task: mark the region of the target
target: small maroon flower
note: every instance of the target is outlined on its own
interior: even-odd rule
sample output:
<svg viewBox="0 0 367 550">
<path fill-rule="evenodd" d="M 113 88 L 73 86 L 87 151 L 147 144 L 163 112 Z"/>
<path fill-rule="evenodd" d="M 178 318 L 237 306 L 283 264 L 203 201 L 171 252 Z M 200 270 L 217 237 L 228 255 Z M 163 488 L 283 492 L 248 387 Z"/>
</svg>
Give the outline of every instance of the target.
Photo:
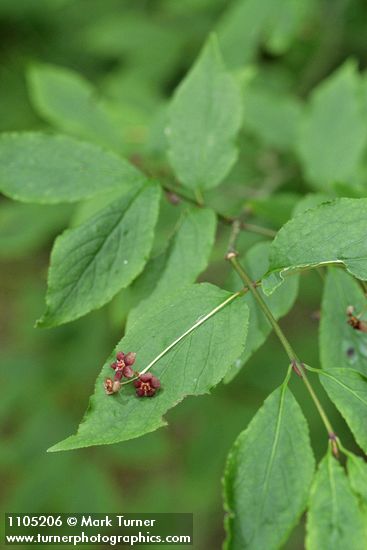
<svg viewBox="0 0 367 550">
<path fill-rule="evenodd" d="M 123 376 L 123 371 L 120 369 L 118 369 L 115 373 L 114 380 L 117 381 L 115 380 L 121 381 L 121 380 Z"/>
<path fill-rule="evenodd" d="M 104 385 L 105 391 L 107 395 L 111 395 L 114 393 L 113 390 L 113 382 L 111 378 L 106 378 L 104 382 Z"/>
<path fill-rule="evenodd" d="M 123 352 L 118 352 L 116 355 L 117 362 L 118 361 L 124 361 L 125 355 Z"/>
<path fill-rule="evenodd" d="M 107 395 L 111 395 L 118 392 L 120 389 L 121 385 L 120 381 L 117 379 L 115 374 L 115 379 L 113 382 L 111 378 L 106 378 L 104 382 L 104 385 L 105 391 Z"/>
<path fill-rule="evenodd" d="M 132 352 L 130 352 L 125 355 L 124 360 L 125 365 L 130 366 L 134 364 L 135 362 L 136 357 L 136 353 Z"/>
<path fill-rule="evenodd" d="M 113 362 L 110 366 L 114 371 L 115 369 L 115 371 L 119 369 L 119 366 L 117 362 Z"/>
<path fill-rule="evenodd" d="M 154 396 L 158 388 L 160 388 L 160 382 L 158 378 L 154 376 L 150 373 L 145 373 L 140 375 L 138 379 L 134 381 L 134 385 L 136 389 L 136 395 L 139 397 L 150 397 Z"/>
<path fill-rule="evenodd" d="M 122 371 L 121 371 L 124 377 L 128 378 L 132 378 L 134 376 L 134 372 L 132 368 L 131 367 L 127 365 L 128 366 L 123 367 Z"/>
</svg>

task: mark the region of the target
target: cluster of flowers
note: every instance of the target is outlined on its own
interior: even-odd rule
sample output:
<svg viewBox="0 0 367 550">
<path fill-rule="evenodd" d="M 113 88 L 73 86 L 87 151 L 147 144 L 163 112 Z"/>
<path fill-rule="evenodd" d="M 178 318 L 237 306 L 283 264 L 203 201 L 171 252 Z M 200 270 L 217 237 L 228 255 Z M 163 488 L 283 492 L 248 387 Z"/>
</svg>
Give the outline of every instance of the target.
<svg viewBox="0 0 367 550">
<path fill-rule="evenodd" d="M 160 387 L 160 383 L 159 379 L 150 373 L 140 373 L 132 369 L 132 365 L 135 363 L 136 353 L 130 352 L 126 354 L 119 352 L 116 355 L 116 361 L 110 365 L 115 372 L 114 379 L 106 378 L 104 385 L 105 391 L 108 396 L 117 393 L 121 387 L 121 381 L 123 377 L 130 379 L 135 376 L 136 378 L 133 383 L 136 389 L 136 395 L 139 397 L 152 397 Z"/>
</svg>

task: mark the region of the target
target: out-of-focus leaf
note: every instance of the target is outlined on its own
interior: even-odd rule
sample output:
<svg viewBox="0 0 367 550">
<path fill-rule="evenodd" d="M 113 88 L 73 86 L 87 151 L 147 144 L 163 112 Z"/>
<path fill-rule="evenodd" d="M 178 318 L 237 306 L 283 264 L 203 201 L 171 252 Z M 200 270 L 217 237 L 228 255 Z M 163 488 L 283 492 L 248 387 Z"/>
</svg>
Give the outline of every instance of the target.
<svg viewBox="0 0 367 550">
<path fill-rule="evenodd" d="M 127 287 L 142 270 L 149 256 L 154 236 L 154 228 L 157 220 L 160 195 L 159 186 L 147 184 L 114 201 L 80 226 L 65 232 L 56 240 L 51 256 L 45 314 L 38 322 L 38 326 L 47 327 L 55 326 L 75 319 L 106 304 L 122 288 Z"/>
<path fill-rule="evenodd" d="M 320 375 L 321 382 L 329 396 L 340 412 L 346 421 L 361 448 L 367 453 L 367 425 L 366 421 L 367 413 L 367 378 L 355 370 L 343 368 L 333 368 L 329 370 L 324 369 Z"/>
<path fill-rule="evenodd" d="M 218 33 L 225 60 L 231 68 L 237 68 L 253 60 L 259 45 L 264 41 L 267 48 L 276 54 L 282 54 L 287 50 L 304 23 L 313 10 L 314 2 L 309 0 L 299 0 L 295 2 L 291 0 L 283 0 L 276 2 L 269 0 L 238 0 L 233 2 L 224 14 L 218 25 Z"/>
<path fill-rule="evenodd" d="M 52 125 L 64 132 L 92 141 L 118 152 L 123 148 L 123 134 L 117 118 L 112 107 L 100 98 L 96 89 L 86 80 L 77 73 L 69 69 L 53 65 L 36 64 L 31 66 L 28 72 L 28 81 L 32 103 L 38 113 Z"/>
<path fill-rule="evenodd" d="M 251 356 L 266 340 L 272 329 L 270 324 L 259 307 L 251 292 L 248 292 L 244 299 L 248 305 L 250 313 L 250 319 L 246 347 L 243 354 L 235 362 L 226 375 L 225 381 L 228 382 L 238 373 L 240 368 L 246 363 Z M 283 286 L 278 289 L 269 297 L 263 294 L 262 289 L 258 289 L 277 320 L 287 314 L 293 305 L 298 293 L 298 276 L 295 275 L 288 278 Z M 244 264 L 252 280 L 259 280 L 263 274 L 267 272 L 270 243 L 266 242 L 260 242 L 255 245 L 249 250 L 244 259 Z M 243 283 L 240 279 L 237 274 L 233 272 L 230 276 L 228 283 L 227 288 L 231 290 L 236 291 L 243 287 Z"/>
<path fill-rule="evenodd" d="M 26 202 L 45 203 L 72 202 L 102 194 L 113 189 L 119 189 L 123 192 L 136 187 L 145 180 L 144 176 L 125 160 L 112 153 L 105 151 L 97 146 L 62 135 L 49 135 L 41 133 L 29 132 L 25 133 L 5 133 L 0 138 L 0 192 L 14 199 Z"/>
<path fill-rule="evenodd" d="M 66 226 L 70 218 L 72 212 L 70 207 L 66 205 L 54 206 L 46 206 L 26 204 L 11 202 L 0 203 L 0 258 L 5 259 L 13 259 L 22 257 L 38 249 L 48 242 L 49 239 Z"/>
<path fill-rule="evenodd" d="M 330 268 L 325 281 L 321 314 L 320 335 L 320 347 L 321 363 L 324 369 L 345 368 L 351 368 L 367 376 L 367 334 L 352 328 L 347 322 L 347 307 L 354 306 L 356 315 L 363 313 L 366 303 L 364 294 L 360 286 L 350 275 L 339 269 Z"/>
<path fill-rule="evenodd" d="M 240 91 L 231 75 L 226 71 L 221 58 L 216 38 L 211 37 L 191 70 L 177 89 L 172 102 L 169 113 L 169 125 L 167 130 L 170 149 L 170 159 L 178 179 L 187 187 L 200 190 L 217 186 L 227 174 L 237 158 L 237 149 L 234 145 L 234 141 L 241 124 L 242 113 Z"/>
<path fill-rule="evenodd" d="M 310 193 L 303 196 L 298 202 L 295 206 L 293 212 L 293 216 L 303 213 L 310 209 L 314 208 L 320 205 L 325 202 L 330 202 L 331 198 L 326 195 L 319 193 Z"/>
<path fill-rule="evenodd" d="M 137 355 L 135 368 L 141 371 L 156 359 L 152 372 L 161 379 L 161 388 L 154 398 L 137 398 L 132 384 L 123 387 L 118 395 L 106 396 L 103 386 L 103 379 L 111 373 L 110 364 L 114 354 L 110 356 L 96 381 L 95 393 L 91 399 L 89 407 L 77 433 L 51 448 L 52 451 L 67 450 L 94 445 L 113 443 L 134 438 L 157 429 L 165 424 L 162 415 L 188 395 L 198 395 L 206 393 L 222 379 L 231 363 L 242 353 L 246 338 L 248 321 L 248 309 L 243 300 L 209 284 L 194 284 L 178 294 L 177 298 L 163 301 L 155 311 L 137 320 L 119 343 L 116 350 L 136 351 Z M 191 332 L 184 336 L 191 328 Z"/>
<path fill-rule="evenodd" d="M 252 213 L 272 223 L 277 227 L 284 225 L 292 216 L 292 212 L 299 201 L 300 196 L 294 193 L 281 192 L 270 196 L 251 199 L 245 202 L 245 208 L 249 208 Z"/>
<path fill-rule="evenodd" d="M 348 62 L 327 79 L 320 84 L 312 94 L 309 107 L 305 113 L 300 135 L 299 148 L 300 157 L 307 177 L 312 185 L 317 189 L 324 190 L 330 189 L 335 182 L 351 183 L 362 159 L 362 155 L 366 145 L 367 132 L 364 119 L 361 91 L 361 84 L 355 64 Z"/>
<path fill-rule="evenodd" d="M 301 104 L 294 96 L 276 93 L 258 86 L 249 86 L 244 93 L 244 127 L 250 130 L 266 144 L 280 150 L 293 150 L 297 142 L 299 127 L 301 119 L 302 109 Z"/>
<path fill-rule="evenodd" d="M 333 550 L 342 550 L 349 548 L 356 550 L 365 550 L 366 542 L 363 527 L 363 518 L 359 509 L 357 498 L 352 491 L 342 466 L 329 452 L 321 462 L 315 477 L 311 492 L 307 522 L 306 550 L 319 550 L 325 548 L 333 548 Z"/>
<path fill-rule="evenodd" d="M 245 431 L 241 433 L 229 455 L 225 475 L 225 506 L 228 514 L 226 522 L 227 536 L 225 547 L 229 550 L 246 549 L 251 550 L 280 548 L 305 509 L 314 470 L 314 460 L 309 438 L 307 423 L 299 406 L 287 386 L 281 386 L 269 396 L 262 407 L 256 414 Z"/>
<path fill-rule="evenodd" d="M 83 46 L 94 56 L 110 59 L 114 58 L 121 59 L 130 67 L 137 70 L 146 78 L 154 82 L 159 82 L 169 77 L 178 60 L 185 36 L 183 28 L 173 22 L 169 24 L 162 24 L 162 20 L 151 16 L 147 17 L 137 11 L 129 10 L 118 13 L 115 9 L 115 13 L 108 13 L 99 19 L 94 19 L 92 24 L 82 31 Z"/>
<path fill-rule="evenodd" d="M 298 36 L 302 34 L 303 28 L 306 28 L 317 6 L 317 2 L 313 0 L 282 0 L 279 2 L 273 3 L 269 0 L 273 4 L 274 10 L 267 24 L 265 45 L 273 54 L 278 55 L 284 54 Z"/>
<path fill-rule="evenodd" d="M 298 215 L 288 222 L 278 233 L 272 244 L 270 254 L 270 263 L 268 275 L 263 279 L 263 288 L 266 294 L 271 294 L 284 280 L 284 275 L 297 269 L 315 267 L 327 264 L 340 264 L 356 277 L 363 280 L 367 280 L 367 254 L 366 223 L 367 199 L 338 199 L 332 202 L 321 205 Z"/>
<path fill-rule="evenodd" d="M 150 261 L 142 274 L 134 283 L 132 291 L 140 296 L 141 302 L 129 312 L 128 323 L 129 327 L 141 316 L 147 315 L 148 312 L 152 311 L 163 297 L 178 292 L 186 285 L 194 282 L 198 275 L 206 268 L 214 242 L 216 226 L 216 218 L 214 212 L 209 209 L 190 208 L 186 210 L 174 236 L 166 250 L 158 257 Z"/>
</svg>

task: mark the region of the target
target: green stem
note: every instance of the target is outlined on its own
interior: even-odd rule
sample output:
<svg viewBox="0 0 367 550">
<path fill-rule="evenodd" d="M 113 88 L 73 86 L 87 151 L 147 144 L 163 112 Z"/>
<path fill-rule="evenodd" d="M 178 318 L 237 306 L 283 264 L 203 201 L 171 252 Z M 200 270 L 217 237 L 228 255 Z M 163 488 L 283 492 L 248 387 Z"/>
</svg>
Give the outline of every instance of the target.
<svg viewBox="0 0 367 550">
<path fill-rule="evenodd" d="M 197 321 L 188 329 L 171 343 L 150 362 L 144 369 L 139 372 L 139 375 L 146 373 L 151 367 L 155 364 L 167 353 L 183 339 L 213 316 L 235 299 L 245 294 L 249 291 L 249 287 L 245 287 L 237 292 L 231 295 L 208 313 L 202 317 Z M 121 383 L 121 386 L 128 384 L 132 382 L 138 378 L 134 377 L 125 382 Z"/>
<path fill-rule="evenodd" d="M 236 256 L 231 256 L 233 257 L 228 258 L 233 267 L 237 272 L 245 284 L 249 287 L 260 307 L 272 326 L 283 346 L 291 362 L 299 363 L 299 361 L 296 354 L 283 332 L 278 323 L 257 289 L 254 287 L 253 282 L 249 276 L 245 271 L 238 261 Z"/>
<path fill-rule="evenodd" d="M 290 360 L 292 366 L 296 369 L 304 383 L 318 411 L 328 433 L 330 439 L 334 441 L 336 437 L 334 430 L 330 421 L 310 382 L 307 378 L 304 366 L 300 361 L 292 347 L 269 308 L 249 276 L 239 262 L 234 254 L 230 254 L 226 256 L 243 281 L 249 288 L 265 315 L 274 329 Z"/>
</svg>

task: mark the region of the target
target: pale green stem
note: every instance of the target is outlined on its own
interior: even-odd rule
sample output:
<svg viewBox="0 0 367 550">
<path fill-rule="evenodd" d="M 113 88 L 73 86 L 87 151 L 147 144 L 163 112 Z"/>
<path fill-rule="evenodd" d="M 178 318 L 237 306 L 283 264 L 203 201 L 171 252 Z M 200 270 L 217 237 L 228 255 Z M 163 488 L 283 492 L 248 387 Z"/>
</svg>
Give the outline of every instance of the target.
<svg viewBox="0 0 367 550">
<path fill-rule="evenodd" d="M 141 371 L 140 370 L 139 375 L 146 373 L 155 364 L 167 353 L 175 346 L 187 336 L 200 326 L 217 313 L 231 302 L 238 297 L 243 295 L 250 289 L 245 288 L 228 297 L 225 301 L 221 303 L 215 308 L 195 322 L 193 325 L 177 338 L 158 355 Z M 121 386 L 132 382 L 135 378 L 122 383 Z"/>
<path fill-rule="evenodd" d="M 257 289 L 253 284 L 251 279 L 234 255 L 229 255 L 228 259 L 243 281 L 249 287 L 260 307 L 274 329 L 290 360 L 292 365 L 296 367 L 318 411 L 328 433 L 330 439 L 335 439 L 335 433 L 325 411 L 313 389 L 312 385 L 307 378 L 303 366 L 282 330 L 265 301 Z"/>
</svg>

